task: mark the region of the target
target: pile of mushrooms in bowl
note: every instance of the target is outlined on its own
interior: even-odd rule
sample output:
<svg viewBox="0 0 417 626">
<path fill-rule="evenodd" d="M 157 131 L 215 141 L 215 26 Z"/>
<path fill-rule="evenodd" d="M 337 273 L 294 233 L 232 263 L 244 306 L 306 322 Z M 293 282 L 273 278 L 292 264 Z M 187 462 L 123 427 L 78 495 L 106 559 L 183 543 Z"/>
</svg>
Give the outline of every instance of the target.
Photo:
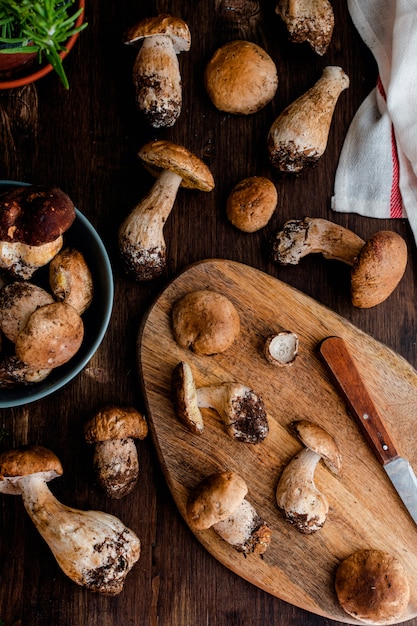
<svg viewBox="0 0 417 626">
<path fill-rule="evenodd" d="M 0 314 L 5 324 L 9 323 L 8 338 L 2 329 L 2 349 L 0 353 L 0 408 L 13 407 L 26 404 L 50 395 L 67 384 L 83 370 L 102 342 L 109 323 L 113 304 L 114 289 L 111 265 L 104 245 L 95 229 L 83 214 L 73 206 L 68 196 L 58 188 L 51 188 L 50 198 L 55 193 L 70 204 L 69 218 L 62 217 L 62 222 L 69 220 L 62 234 L 46 236 L 51 241 L 36 246 L 24 241 L 30 228 L 20 227 L 18 219 L 5 232 L 12 237 L 12 245 L 0 241 L 0 260 L 3 265 L 0 299 L 6 300 L 6 291 L 16 292 L 23 306 L 29 308 L 20 319 L 6 311 Z M 8 370 L 10 362 L 21 361 L 32 363 L 34 342 L 37 334 L 34 315 L 55 316 L 57 310 L 67 316 L 62 325 L 72 324 L 73 336 L 61 340 L 56 334 L 56 346 L 52 347 L 53 341 L 47 339 L 43 345 L 51 351 L 35 370 L 35 377 L 19 376 L 18 372 Z M 84 302 L 75 303 L 67 300 L 67 283 L 73 280 L 63 265 L 53 279 L 53 266 L 59 254 L 62 264 L 67 256 L 80 260 L 85 277 L 87 296 Z M 19 202 L 20 192 L 24 196 L 30 190 L 43 192 L 46 188 L 13 181 L 0 181 L 0 199 L 6 204 L 11 193 L 12 207 L 16 204 L 14 211 L 9 210 L 8 219 L 20 212 Z M 68 355 L 58 356 L 66 343 L 75 342 Z M 21 261 L 20 248 L 33 254 L 28 262 Z M 39 304 L 31 302 L 32 295 L 24 297 L 27 292 L 41 294 Z M 50 258 L 45 263 L 44 252 L 50 253 Z M 7 268 L 9 255 L 14 267 Z M 41 255 L 40 266 L 36 266 L 38 255 Z"/>
</svg>

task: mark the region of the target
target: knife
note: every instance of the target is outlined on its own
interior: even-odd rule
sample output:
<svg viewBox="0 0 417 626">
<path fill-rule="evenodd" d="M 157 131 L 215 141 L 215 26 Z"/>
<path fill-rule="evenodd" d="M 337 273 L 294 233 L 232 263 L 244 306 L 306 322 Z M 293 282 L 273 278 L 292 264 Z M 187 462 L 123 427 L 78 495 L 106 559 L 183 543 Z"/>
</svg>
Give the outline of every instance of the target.
<svg viewBox="0 0 417 626">
<path fill-rule="evenodd" d="M 319 351 L 330 371 L 348 407 L 360 426 L 368 443 L 387 474 L 408 511 L 417 525 L 417 480 L 414 472 L 408 460 L 400 455 L 396 446 L 390 434 L 369 393 L 345 342 L 342 338 L 337 336 L 324 339 L 319 346 Z"/>
</svg>

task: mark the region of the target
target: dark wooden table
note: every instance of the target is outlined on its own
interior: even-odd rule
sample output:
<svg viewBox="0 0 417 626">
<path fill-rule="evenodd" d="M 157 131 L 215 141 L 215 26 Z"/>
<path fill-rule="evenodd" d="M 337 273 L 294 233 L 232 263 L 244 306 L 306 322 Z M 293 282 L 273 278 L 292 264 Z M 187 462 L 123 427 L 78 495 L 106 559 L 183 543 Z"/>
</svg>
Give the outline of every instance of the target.
<svg viewBox="0 0 417 626">
<path fill-rule="evenodd" d="M 114 309 L 106 337 L 85 371 L 58 393 L 31 405 L 0 411 L 0 428 L 7 432 L 0 444 L 1 450 L 29 443 L 51 447 L 60 458 L 66 472 L 53 485 L 54 492 L 63 503 L 82 509 L 100 509 L 115 514 L 136 531 L 142 542 L 142 556 L 128 577 L 123 593 L 111 599 L 81 589 L 62 574 L 49 550 L 24 511 L 20 498 L 0 498 L 0 617 L 6 626 L 128 626 L 231 626 L 236 625 L 326 626 L 337 623 L 306 612 L 271 596 L 228 571 L 202 548 L 181 518 L 165 482 L 150 437 L 138 443 L 141 471 L 140 483 L 133 493 L 120 501 L 108 499 L 94 484 L 90 451 L 82 436 L 83 423 L 96 409 L 109 402 L 145 408 L 136 370 L 136 339 L 142 316 L 170 279 L 189 264 L 208 257 L 227 258 L 256 267 L 311 295 L 390 347 L 416 366 L 415 244 L 406 220 L 379 221 L 357 216 L 331 213 L 330 202 L 338 158 L 347 128 L 360 103 L 374 85 L 377 71 L 372 57 L 352 25 L 345 1 L 334 2 L 336 25 L 331 47 L 322 59 L 305 46 L 288 44 L 285 28 L 274 11 L 274 1 L 155 2 L 126 0 L 110 3 L 88 0 L 86 10 L 88 27 L 65 62 L 71 90 L 65 91 L 53 73 L 31 86 L 0 92 L 0 178 L 57 185 L 67 192 L 100 233 L 111 258 L 115 283 Z M 350 304 L 347 268 L 317 256 L 308 257 L 298 268 L 281 268 L 270 261 L 268 240 L 288 218 L 325 217 L 351 228 L 364 238 L 379 229 L 393 229 L 405 237 L 409 247 L 409 264 L 403 281 L 388 301 L 369 311 L 356 309 Z M 217 186 L 211 194 L 181 191 L 165 229 L 168 251 L 168 269 L 161 279 L 137 285 L 124 275 L 118 256 L 116 233 L 121 220 L 148 190 L 153 182 L 135 157 L 142 143 L 159 136 L 184 144 L 205 160 L 213 173 Z M 188 22 L 192 35 L 192 50 L 180 57 L 184 95 L 183 113 L 172 130 L 154 131 L 142 121 L 135 106 L 130 73 L 136 51 L 121 44 L 124 30 L 139 19 L 160 12 L 176 13 Z M 350 88 L 341 95 L 333 120 L 327 151 L 314 169 L 297 177 L 279 175 L 267 162 L 265 136 L 277 113 L 316 81 L 325 65 L 341 65 L 350 77 Z M 229 40 L 247 38 L 263 46 L 277 63 L 280 84 L 274 101 L 255 116 L 235 117 L 215 111 L 205 92 L 202 77 L 206 62 L 217 47 Z M 232 227 L 224 214 L 227 195 L 236 182 L 249 175 L 264 175 L 273 179 L 278 191 L 278 207 L 267 228 L 249 236 Z M 407 623 L 417 626 L 417 618 Z"/>
</svg>

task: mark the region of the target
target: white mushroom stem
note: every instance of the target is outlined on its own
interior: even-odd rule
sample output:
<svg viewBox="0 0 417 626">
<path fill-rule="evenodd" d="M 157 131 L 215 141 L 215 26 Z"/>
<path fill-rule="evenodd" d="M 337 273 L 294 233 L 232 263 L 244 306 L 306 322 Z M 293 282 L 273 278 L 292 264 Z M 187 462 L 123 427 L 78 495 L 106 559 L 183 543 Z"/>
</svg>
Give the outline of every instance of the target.
<svg viewBox="0 0 417 626">
<path fill-rule="evenodd" d="M 243 499 L 237 510 L 230 516 L 224 520 L 216 523 L 212 527 L 219 536 L 233 547 L 240 552 L 261 554 L 265 552 L 270 543 L 271 535 L 271 531 L 267 525 L 258 514 L 253 506 L 245 499 Z"/>
<path fill-rule="evenodd" d="M 320 529 L 325 523 L 329 507 L 327 499 L 317 488 L 314 481 L 314 476 L 317 465 L 321 459 L 321 455 L 306 447 L 291 460 L 284 470 L 278 484 L 276 494 L 277 504 L 282 510 L 285 518 L 300 531 L 306 534 L 310 534 Z"/>
<path fill-rule="evenodd" d="M 135 207 L 122 224 L 119 230 L 119 245 L 122 257 L 127 270 L 136 276 L 137 280 L 150 280 L 161 274 L 166 264 L 166 246 L 163 233 L 163 228 L 175 202 L 182 177 L 172 171 L 162 170 L 151 189 L 142 201 Z"/>
<path fill-rule="evenodd" d="M 328 220 L 319 218 L 306 218 L 300 220 L 290 220 L 285 223 L 283 229 L 276 234 L 273 244 L 272 256 L 275 261 L 281 264 L 298 264 L 301 258 L 312 253 L 320 253 L 327 259 L 333 259 L 343 262 L 352 267 L 366 242 L 352 231 Z"/>
<path fill-rule="evenodd" d="M 98 481 L 107 495 L 113 498 L 119 499 L 131 492 L 135 486 L 139 475 L 139 460 L 136 446 L 133 438 L 124 438 L 96 442 L 93 459 L 94 467 Z"/>
<path fill-rule="evenodd" d="M 334 17 L 332 5 L 328 0 L 278 0 L 276 10 L 286 25 L 291 41 L 295 43 L 301 43 L 306 41 L 317 54 L 322 55 L 326 52 L 332 37 L 334 26 Z"/>
<path fill-rule="evenodd" d="M 35 246 L 26 244 L 21 242 L 0 242 L 0 269 L 6 270 L 13 276 L 26 280 L 30 279 L 36 270 L 50 262 L 59 251 L 63 244 L 63 238 L 60 236 L 52 242 Z"/>
<path fill-rule="evenodd" d="M 172 37 L 160 34 L 145 38 L 136 58 L 133 70 L 137 102 L 139 108 L 154 128 L 173 126 L 180 114 L 182 106 L 182 93 L 181 78 L 177 54 Z"/>
<path fill-rule="evenodd" d="M 126 576 L 140 555 L 140 542 L 136 534 L 125 526 L 118 518 L 100 511 L 82 511 L 63 505 L 54 497 L 41 474 L 35 474 L 17 479 L 17 485 L 22 494 L 24 506 L 37 529 L 47 543 L 63 572 L 76 583 L 106 595 L 115 595 L 121 592 Z"/>
</svg>

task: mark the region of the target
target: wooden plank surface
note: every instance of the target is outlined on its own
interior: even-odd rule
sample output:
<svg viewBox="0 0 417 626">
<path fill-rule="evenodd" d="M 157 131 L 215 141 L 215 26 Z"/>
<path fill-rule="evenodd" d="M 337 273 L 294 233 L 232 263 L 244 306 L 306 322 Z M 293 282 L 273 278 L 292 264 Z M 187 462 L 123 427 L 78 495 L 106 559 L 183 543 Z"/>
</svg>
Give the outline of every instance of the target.
<svg viewBox="0 0 417 626">
<path fill-rule="evenodd" d="M 281 281 L 241 264 L 223 260 L 209 260 L 190 267 L 170 284 L 152 307 L 139 336 L 138 357 L 153 438 L 165 476 L 180 513 L 186 518 L 185 509 L 189 491 L 203 478 L 214 471 L 233 470 L 243 475 L 249 487 L 248 498 L 273 529 L 271 546 L 263 556 L 239 554 L 211 530 L 196 533 L 197 538 L 211 554 L 235 573 L 277 597 L 320 615 L 349 623 L 358 623 L 340 609 L 334 591 L 335 568 L 342 558 L 359 548 L 375 548 L 392 552 L 404 563 L 413 593 L 406 617 L 415 617 L 417 609 L 417 557 L 414 550 L 417 528 L 406 511 L 381 466 L 373 455 L 329 378 L 318 352 L 318 344 L 329 335 L 342 336 L 349 346 L 364 380 L 403 453 L 417 468 L 417 456 L 412 436 L 417 421 L 417 373 L 404 359 L 327 308 Z M 275 503 L 275 489 L 282 469 L 302 445 L 289 433 L 288 426 L 293 419 L 307 419 L 318 423 L 334 436 L 340 448 L 343 461 L 343 476 L 335 477 L 322 465 L 316 471 L 317 484 L 329 499 L 330 511 L 324 527 L 314 535 L 306 536 L 284 521 Z M 238 443 L 226 435 L 219 416 L 212 411 L 204 411 L 205 427 L 202 435 L 191 434 L 179 421 L 172 406 L 171 371 L 180 360 L 189 361 L 198 386 L 237 380 L 251 387 L 263 397 L 267 407 L 270 431 L 263 443 L 255 445 Z M 242 325 L 240 335 L 231 348 L 218 356 L 200 356 L 181 348 L 174 340 L 171 329 L 171 311 L 174 301 L 195 289 L 211 289 L 227 296 L 238 309 Z M 262 352 L 263 342 L 268 335 L 282 330 L 291 330 L 299 336 L 300 353 L 292 367 L 278 368 L 267 362 Z"/>
</svg>

